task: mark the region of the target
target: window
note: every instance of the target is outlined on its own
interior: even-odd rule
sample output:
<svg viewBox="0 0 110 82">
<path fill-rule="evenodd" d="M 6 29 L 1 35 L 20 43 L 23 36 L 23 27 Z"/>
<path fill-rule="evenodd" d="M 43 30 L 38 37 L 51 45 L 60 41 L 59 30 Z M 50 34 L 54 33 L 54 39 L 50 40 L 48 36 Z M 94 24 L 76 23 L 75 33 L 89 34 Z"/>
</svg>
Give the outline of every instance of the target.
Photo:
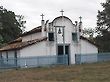
<svg viewBox="0 0 110 82">
<path fill-rule="evenodd" d="M 76 42 L 77 42 L 77 33 L 72 33 L 72 40 Z"/>
<path fill-rule="evenodd" d="M 54 32 L 49 32 L 48 35 L 48 40 L 50 41 L 54 41 Z"/>
</svg>

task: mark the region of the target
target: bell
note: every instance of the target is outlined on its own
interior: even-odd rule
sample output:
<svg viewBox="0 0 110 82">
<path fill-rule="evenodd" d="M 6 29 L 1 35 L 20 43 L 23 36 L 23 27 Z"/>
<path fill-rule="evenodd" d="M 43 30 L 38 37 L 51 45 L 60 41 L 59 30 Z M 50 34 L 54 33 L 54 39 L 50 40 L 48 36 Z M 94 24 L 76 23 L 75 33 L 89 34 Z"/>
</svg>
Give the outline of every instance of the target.
<svg viewBox="0 0 110 82">
<path fill-rule="evenodd" d="M 58 34 L 61 34 L 61 29 L 59 27 Z"/>
</svg>

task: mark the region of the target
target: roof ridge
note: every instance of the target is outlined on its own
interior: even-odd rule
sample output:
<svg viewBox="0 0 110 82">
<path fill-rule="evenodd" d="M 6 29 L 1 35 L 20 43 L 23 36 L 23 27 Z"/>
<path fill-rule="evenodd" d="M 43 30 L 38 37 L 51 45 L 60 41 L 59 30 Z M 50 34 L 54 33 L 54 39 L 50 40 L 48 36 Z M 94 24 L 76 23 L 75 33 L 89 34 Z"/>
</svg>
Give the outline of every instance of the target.
<svg viewBox="0 0 110 82">
<path fill-rule="evenodd" d="M 41 26 L 37 26 L 39 27 L 36 27 L 29 31 L 25 32 L 19 36 L 22 36 L 20 37 L 24 36 L 35 33 L 38 33 L 42 31 L 42 30 Z"/>
</svg>

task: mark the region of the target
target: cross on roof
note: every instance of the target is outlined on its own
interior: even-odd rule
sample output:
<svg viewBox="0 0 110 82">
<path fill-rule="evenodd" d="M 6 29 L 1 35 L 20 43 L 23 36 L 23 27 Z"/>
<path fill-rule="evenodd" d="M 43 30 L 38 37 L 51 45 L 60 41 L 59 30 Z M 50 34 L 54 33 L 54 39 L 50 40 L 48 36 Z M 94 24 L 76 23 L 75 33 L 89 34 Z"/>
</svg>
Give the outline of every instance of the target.
<svg viewBox="0 0 110 82">
<path fill-rule="evenodd" d="M 80 15 L 79 20 L 80 18 L 80 22 L 82 22 L 82 17 Z"/>
<path fill-rule="evenodd" d="M 42 20 L 43 20 L 44 14 L 43 14 L 39 16 L 42 16 Z"/>
<path fill-rule="evenodd" d="M 63 9 L 60 11 L 63 17 L 64 10 L 63 12 Z"/>
</svg>

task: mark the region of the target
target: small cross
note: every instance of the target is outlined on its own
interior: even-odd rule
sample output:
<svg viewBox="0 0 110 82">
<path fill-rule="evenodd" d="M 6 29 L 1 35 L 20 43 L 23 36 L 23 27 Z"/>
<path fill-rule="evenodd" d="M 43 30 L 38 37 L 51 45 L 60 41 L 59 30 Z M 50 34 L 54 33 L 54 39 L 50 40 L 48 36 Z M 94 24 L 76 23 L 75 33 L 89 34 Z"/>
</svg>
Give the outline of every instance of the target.
<svg viewBox="0 0 110 82">
<path fill-rule="evenodd" d="M 80 22 L 82 22 L 82 17 L 80 15 L 79 20 L 80 18 Z"/>
<path fill-rule="evenodd" d="M 60 11 L 63 17 L 64 10 L 63 12 L 63 9 Z"/>
<path fill-rule="evenodd" d="M 42 16 L 42 21 L 44 16 L 43 14 L 39 16 Z"/>
</svg>

